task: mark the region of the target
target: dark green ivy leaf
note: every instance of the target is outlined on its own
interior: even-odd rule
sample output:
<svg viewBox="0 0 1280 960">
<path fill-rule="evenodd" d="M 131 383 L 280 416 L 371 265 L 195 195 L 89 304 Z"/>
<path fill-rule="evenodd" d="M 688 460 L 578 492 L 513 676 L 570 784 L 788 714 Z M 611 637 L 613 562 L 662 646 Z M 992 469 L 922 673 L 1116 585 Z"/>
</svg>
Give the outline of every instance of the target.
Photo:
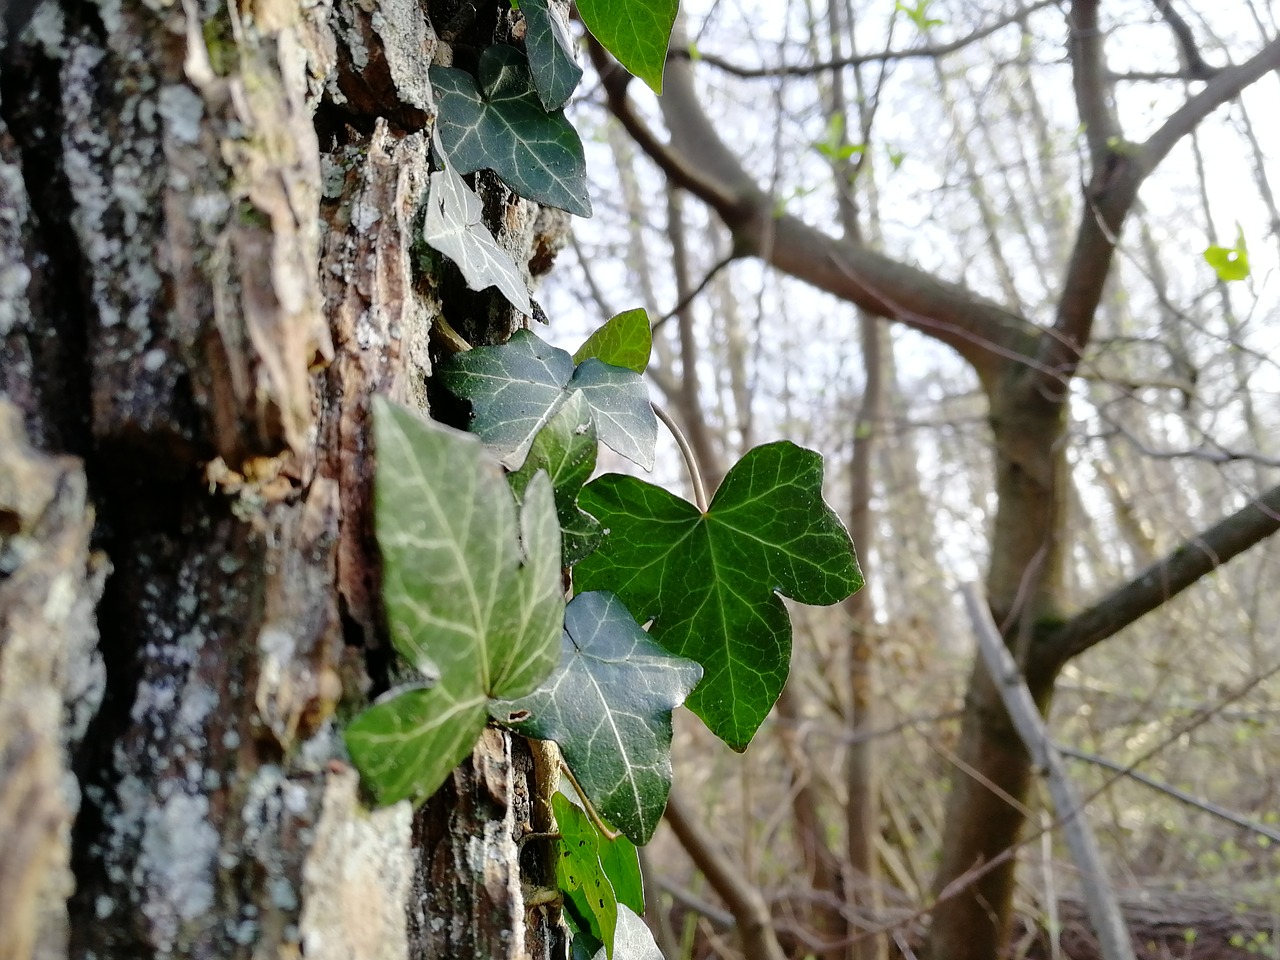
<svg viewBox="0 0 1280 960">
<path fill-rule="evenodd" d="M 601 442 L 647 469 L 652 466 L 657 425 L 643 380 L 637 373 L 590 358 L 576 368 L 569 354 L 546 343 L 529 331 L 518 330 L 505 345 L 480 347 L 453 356 L 439 373 L 447 389 L 473 404 L 472 432 L 482 438 L 508 469 L 517 469 L 524 461 L 534 438 L 575 390 L 581 391 L 591 412 L 591 421 Z"/>
<path fill-rule="evenodd" d="M 519 514 L 502 473 L 475 437 L 420 418 L 378 397 L 374 400 L 376 530 L 383 561 L 383 594 L 392 641 L 398 653 L 434 682 L 428 689 L 412 689 L 372 706 L 348 725 L 344 735 L 351 757 L 379 803 L 427 799 L 471 750 L 485 723 L 490 698 L 523 696 L 536 688 L 556 663 L 564 609 L 558 525 L 550 480 L 543 474 L 529 482 Z"/>
<path fill-rule="evenodd" d="M 671 711 L 685 700 L 703 672 L 697 663 L 673 655 L 652 641 L 614 594 L 590 591 L 577 596 L 566 606 L 561 659 L 553 674 L 531 696 L 490 706 L 493 716 L 526 736 L 556 741 L 567 764 L 600 814 L 638 844 L 648 843 L 665 808 L 671 785 L 670 747 L 672 734 Z"/>
<path fill-rule="evenodd" d="M 601 546 L 574 569 L 575 584 L 580 589 L 615 591 L 639 622 L 652 620 L 648 635 L 668 650 L 701 663 L 706 673 L 687 703 L 733 749 L 744 750 L 782 690 L 789 669 L 792 625 L 779 594 L 807 604 L 835 604 L 863 585 L 849 535 L 822 498 L 822 461 L 820 455 L 784 441 L 754 448 L 728 473 L 705 516 L 689 503 L 660 488 L 634 478 L 609 474 L 587 485 L 579 504 L 599 520 L 607 531 Z"/>
<path fill-rule="evenodd" d="M 585 929 L 574 920 L 574 911 L 571 907 L 563 912 L 563 917 L 570 936 L 570 945 L 569 960 L 592 960 L 599 953 L 603 954 L 604 950 L 603 944 L 592 934 L 589 929 Z"/>
<path fill-rule="evenodd" d="M 589 336 L 573 357 L 575 363 L 580 363 L 593 356 L 607 364 L 633 370 L 638 373 L 643 373 L 649 361 L 652 347 L 652 331 L 647 312 L 642 308 L 636 308 L 616 315 Z"/>
<path fill-rule="evenodd" d="M 577 508 L 577 497 L 595 469 L 597 449 L 597 436 L 591 422 L 591 412 L 582 391 L 574 391 L 557 412 L 538 433 L 520 470 L 509 474 L 508 479 L 518 503 L 522 500 L 525 488 L 539 470 L 544 470 L 551 477 L 561 529 L 562 566 L 572 566 L 596 548 L 602 535 L 599 521 Z"/>
<path fill-rule="evenodd" d="M 577 8 L 587 29 L 626 69 L 646 83 L 657 95 L 662 93 L 662 80 L 668 46 L 678 7 L 678 0 L 577 0 Z"/>
<path fill-rule="evenodd" d="M 586 217 L 592 216 L 581 140 L 562 111 L 547 112 L 538 97 L 527 61 L 521 52 L 507 45 L 492 45 L 482 51 L 479 68 L 480 84 L 467 72 L 456 68 L 432 67 L 429 75 L 438 97 L 437 129 L 447 158 L 461 175 L 484 169 L 494 170 L 518 195 Z"/>
<path fill-rule="evenodd" d="M 565 105 L 580 81 L 583 71 L 576 61 L 573 40 L 558 8 L 554 7 L 546 0 L 521 0 L 520 9 L 526 19 L 527 31 L 525 41 L 532 73 L 537 92 L 545 110 L 549 112 L 559 110 Z"/>
</svg>

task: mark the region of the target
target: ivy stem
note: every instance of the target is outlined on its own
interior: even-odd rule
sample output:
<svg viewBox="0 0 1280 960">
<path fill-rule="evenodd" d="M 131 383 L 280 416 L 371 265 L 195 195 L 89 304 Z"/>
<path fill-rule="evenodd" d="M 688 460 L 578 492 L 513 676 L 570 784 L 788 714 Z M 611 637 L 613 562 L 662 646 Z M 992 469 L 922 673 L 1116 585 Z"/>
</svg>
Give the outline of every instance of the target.
<svg viewBox="0 0 1280 960">
<path fill-rule="evenodd" d="M 621 835 L 621 831 L 615 830 L 606 825 L 569 766 L 561 759 L 560 768 L 572 785 L 579 798 L 588 817 L 600 833 L 611 841 L 616 840 Z"/>
<path fill-rule="evenodd" d="M 432 326 L 431 331 L 447 354 L 454 355 L 471 350 L 472 346 L 463 338 L 441 314 L 436 317 Z"/>
<path fill-rule="evenodd" d="M 683 456 L 692 482 L 695 502 L 700 512 L 706 514 L 709 508 L 708 500 L 702 476 L 693 451 L 687 439 L 673 418 L 657 402 L 650 402 L 654 412 L 667 428 L 675 440 Z"/>
</svg>

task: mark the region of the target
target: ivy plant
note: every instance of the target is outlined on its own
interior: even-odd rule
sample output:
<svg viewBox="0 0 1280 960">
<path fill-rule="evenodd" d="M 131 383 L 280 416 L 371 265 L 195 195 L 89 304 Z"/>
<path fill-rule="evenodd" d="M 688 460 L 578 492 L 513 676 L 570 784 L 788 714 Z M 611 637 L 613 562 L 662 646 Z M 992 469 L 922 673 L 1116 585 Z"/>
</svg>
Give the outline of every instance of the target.
<svg viewBox="0 0 1280 960">
<path fill-rule="evenodd" d="M 372 797 L 379 803 L 426 800 L 470 752 L 487 721 L 557 745 L 569 791 L 550 798 L 557 824 L 556 880 L 575 959 L 642 960 L 661 957 L 645 926 L 636 845 L 651 839 L 671 791 L 672 711 L 685 702 L 733 750 L 745 749 L 782 690 L 790 665 L 791 627 L 782 597 L 813 604 L 835 604 L 863 584 L 848 534 L 823 499 L 820 455 L 781 440 L 752 449 L 732 468 L 708 504 L 691 458 L 696 504 L 635 477 L 607 474 L 591 481 L 601 443 L 646 469 L 653 463 L 658 424 L 642 378 L 652 349 L 651 324 L 643 309 L 610 318 L 571 355 L 523 329 L 501 345 L 471 347 L 447 329 L 451 355 L 438 366 L 439 382 L 471 407 L 469 431 L 456 430 L 379 399 L 374 400 L 375 530 L 383 561 L 382 593 L 392 642 L 412 678 L 391 689 L 345 728 L 345 745 Z M 480 52 L 477 75 L 452 67 L 431 68 L 437 111 L 423 239 L 454 263 L 472 290 L 494 287 L 521 314 L 533 310 L 524 274 L 482 222 L 481 203 L 464 178 L 479 169 L 491 169 L 520 197 L 590 215 L 582 143 L 562 110 L 581 77 L 564 11 L 550 0 L 520 0 L 524 44 L 497 44 Z M 585 27 L 631 71 L 658 92 L 678 0 L 578 1 Z"/>
</svg>

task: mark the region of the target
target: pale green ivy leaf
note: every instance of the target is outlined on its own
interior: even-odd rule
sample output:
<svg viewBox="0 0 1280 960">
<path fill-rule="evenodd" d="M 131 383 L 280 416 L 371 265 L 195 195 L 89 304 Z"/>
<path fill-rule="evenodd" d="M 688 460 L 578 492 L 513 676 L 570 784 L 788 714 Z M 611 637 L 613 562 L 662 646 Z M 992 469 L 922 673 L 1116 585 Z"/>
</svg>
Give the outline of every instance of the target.
<svg viewBox="0 0 1280 960">
<path fill-rule="evenodd" d="M 608 364 L 633 370 L 638 373 L 643 373 L 648 365 L 652 348 L 652 330 L 647 311 L 643 308 L 636 308 L 615 315 L 589 336 L 573 356 L 574 363 L 580 363 L 589 358 L 594 357 Z"/>
<path fill-rule="evenodd" d="M 507 469 L 517 469 L 524 461 L 536 435 L 575 390 L 581 391 L 591 411 L 591 421 L 601 442 L 647 469 L 652 467 L 657 426 L 643 379 L 637 373 L 590 358 L 576 367 L 567 352 L 551 346 L 529 331 L 519 330 L 504 345 L 479 347 L 453 356 L 441 369 L 440 376 L 447 389 L 471 402 L 474 414 L 470 429 L 488 445 Z"/>
<path fill-rule="evenodd" d="M 499 247 L 483 223 L 480 201 L 448 162 L 437 138 L 435 142 L 437 158 L 441 161 L 442 169 L 431 174 L 423 240 L 448 257 L 458 266 L 469 287 L 475 291 L 494 285 L 522 314 L 531 315 L 532 311 L 527 288 L 518 268 L 508 253 Z"/>
<path fill-rule="evenodd" d="M 527 24 L 526 42 L 531 70 L 538 95 L 546 111 L 551 112 L 564 107 L 581 79 L 583 71 L 576 61 L 573 40 L 559 7 L 550 4 L 548 0 L 523 0 L 520 7 Z"/>
<path fill-rule="evenodd" d="M 562 111 L 547 112 L 541 103 L 525 56 L 513 47 L 493 44 L 482 52 L 479 66 L 480 82 L 460 68 L 432 67 L 429 74 L 438 99 L 437 127 L 445 153 L 461 175 L 484 169 L 492 170 L 519 195 L 587 218 L 592 215 L 581 139 Z"/>
<path fill-rule="evenodd" d="M 558 523 L 550 479 L 542 474 L 529 482 L 519 514 L 503 474 L 475 437 L 423 419 L 378 397 L 374 402 L 376 532 L 383 559 L 383 595 L 392 643 L 399 654 L 436 681 L 430 688 L 404 691 L 372 706 L 346 727 L 345 740 L 353 761 L 379 803 L 427 799 L 471 750 L 485 723 L 489 699 L 520 697 L 534 690 L 556 664 L 564 610 Z"/>
<path fill-rule="evenodd" d="M 578 0 L 577 8 L 587 29 L 627 70 L 647 84 L 656 93 L 661 94 L 666 56 L 678 8 L 678 0 Z"/>
<path fill-rule="evenodd" d="M 567 765 L 601 815 L 638 844 L 648 843 L 666 805 L 671 785 L 671 711 L 684 701 L 703 673 L 698 663 L 673 655 L 651 640 L 616 596 L 606 592 L 588 592 L 577 595 L 566 607 L 561 659 L 555 671 L 536 692 L 519 700 L 493 703 L 491 715 L 526 736 L 556 741 Z"/>
<path fill-rule="evenodd" d="M 1218 245 L 1209 246 L 1203 253 L 1204 259 L 1214 270 L 1220 280 L 1224 282 L 1241 281 L 1250 275 L 1250 266 L 1246 240 L 1241 226 L 1237 222 L 1237 236 L 1235 245 L 1229 248 Z"/>
</svg>

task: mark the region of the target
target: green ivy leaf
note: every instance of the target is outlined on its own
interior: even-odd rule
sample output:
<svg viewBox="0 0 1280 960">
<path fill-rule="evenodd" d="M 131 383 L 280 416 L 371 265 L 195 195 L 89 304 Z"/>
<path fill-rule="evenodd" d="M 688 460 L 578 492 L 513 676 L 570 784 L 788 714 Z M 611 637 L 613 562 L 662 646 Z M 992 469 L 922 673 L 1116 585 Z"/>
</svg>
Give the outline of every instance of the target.
<svg viewBox="0 0 1280 960">
<path fill-rule="evenodd" d="M 546 343 L 529 331 L 518 330 L 505 345 L 480 347 L 453 356 L 439 373 L 447 388 L 473 405 L 472 431 L 484 440 L 508 469 L 517 469 L 523 462 L 535 437 L 575 389 L 581 391 L 591 411 L 592 423 L 601 442 L 647 469 L 652 468 L 657 427 L 644 382 L 639 374 L 589 358 L 576 368 L 569 354 Z"/>
<path fill-rule="evenodd" d="M 599 521 L 577 508 L 577 497 L 595 469 L 598 437 L 591 423 L 591 411 L 582 392 L 575 390 L 537 435 L 521 469 L 507 476 L 518 503 L 522 500 L 526 487 L 539 470 L 544 470 L 551 478 L 561 530 L 562 565 L 567 567 L 575 564 L 598 546 L 602 533 Z"/>
<path fill-rule="evenodd" d="M 494 170 L 515 192 L 526 198 L 560 208 L 583 217 L 591 216 L 583 147 L 576 131 L 561 111 L 547 112 L 541 104 L 525 56 L 513 47 L 496 45 L 485 48 L 479 61 L 480 86 L 469 73 L 456 68 L 432 67 L 429 75 L 438 96 L 437 127 L 446 155 L 461 175 L 488 168 Z"/>
<path fill-rule="evenodd" d="M 560 837 L 556 869 L 557 886 L 565 896 L 567 910 L 579 928 L 603 944 L 603 951 L 607 957 L 613 957 L 620 899 L 624 904 L 634 899 L 634 890 L 640 883 L 639 861 L 635 848 L 624 836 L 613 840 L 602 835 L 587 814 L 560 792 L 551 797 Z M 615 874 L 628 894 L 628 900 L 622 900 L 614 884 Z M 607 860 L 614 872 L 605 866 Z"/>
<path fill-rule="evenodd" d="M 623 834 L 611 839 L 602 836 L 599 855 L 602 869 L 609 879 L 619 905 L 628 907 L 640 915 L 645 911 L 643 882 L 637 850 L 633 842 Z"/>
<path fill-rule="evenodd" d="M 498 246 L 489 230 L 483 225 L 480 201 L 446 160 L 437 136 L 434 143 L 443 168 L 431 174 L 427 210 L 424 227 L 424 241 L 457 263 L 470 289 L 478 291 L 494 285 L 522 314 L 531 315 L 532 311 L 526 284 L 510 255 Z"/>
<path fill-rule="evenodd" d="M 658 94 L 662 93 L 662 80 L 668 46 L 678 7 L 678 0 L 578 0 L 577 7 L 586 27 L 606 49 L 610 51 L 627 70 L 639 78 Z"/>
<path fill-rule="evenodd" d="M 670 654 L 646 635 L 617 596 L 603 592 L 588 592 L 577 595 L 566 608 L 560 665 L 536 692 L 522 699 L 493 704 L 490 713 L 525 736 L 556 741 L 570 769 L 602 816 L 640 845 L 649 841 L 666 805 L 671 785 L 671 711 L 684 700 L 703 673 L 697 663 Z"/>
<path fill-rule="evenodd" d="M 383 595 L 392 641 L 398 653 L 435 682 L 429 689 L 413 689 L 373 705 L 345 729 L 346 747 L 379 803 L 427 799 L 470 751 L 486 722 L 488 699 L 520 697 L 534 690 L 555 666 L 564 610 L 558 527 L 550 479 L 541 475 L 528 484 L 519 516 L 503 474 L 474 437 L 425 420 L 378 397 L 374 402 L 376 532 L 383 559 Z"/>
<path fill-rule="evenodd" d="M 608 530 L 600 547 L 574 569 L 578 590 L 613 590 L 640 623 L 652 619 L 648 635 L 670 651 L 701 663 L 706 673 L 687 703 L 734 750 L 744 750 L 780 693 L 789 669 L 791 638 L 790 619 L 779 594 L 810 604 L 835 604 L 863 585 L 849 535 L 822 498 L 822 461 L 819 455 L 784 441 L 754 448 L 730 470 L 704 516 L 696 507 L 662 489 L 629 476 L 605 475 L 585 487 L 579 503 Z"/>
<path fill-rule="evenodd" d="M 542 104 L 548 113 L 564 107 L 581 79 L 583 71 L 576 61 L 573 40 L 558 8 L 552 7 L 547 0 L 523 0 L 520 7 L 527 23 L 526 46 L 535 86 Z"/>
<path fill-rule="evenodd" d="M 594 357 L 607 364 L 643 373 L 649 361 L 652 348 L 652 328 L 646 310 L 641 307 L 617 314 L 592 333 L 573 356 L 574 363 L 580 363 L 589 358 Z"/>
<path fill-rule="evenodd" d="M 1246 241 L 1241 227 L 1237 222 L 1237 236 L 1235 246 L 1230 248 L 1214 245 L 1207 248 L 1203 254 L 1204 259 L 1215 271 L 1219 279 L 1224 282 L 1241 281 L 1250 275 L 1250 267 Z"/>
</svg>

